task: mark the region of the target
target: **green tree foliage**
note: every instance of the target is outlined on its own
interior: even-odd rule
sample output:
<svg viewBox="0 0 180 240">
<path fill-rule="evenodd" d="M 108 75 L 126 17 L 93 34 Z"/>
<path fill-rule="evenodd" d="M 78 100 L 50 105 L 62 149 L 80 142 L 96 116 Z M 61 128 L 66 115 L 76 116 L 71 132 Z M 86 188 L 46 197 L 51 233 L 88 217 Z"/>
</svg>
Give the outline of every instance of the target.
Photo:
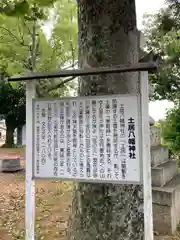
<svg viewBox="0 0 180 240">
<path fill-rule="evenodd" d="M 7 76 L 9 76 L 22 73 L 25 69 L 31 69 L 32 65 L 29 61 L 30 53 L 31 37 L 27 29 L 19 17 L 12 17 L 2 14 L 0 17 L 0 54 L 1 52 L 0 69 L 1 78 L 0 87 L 0 92 L 1 96 L 0 101 L 0 111 L 1 119 L 4 118 L 6 123 L 7 131 L 6 138 L 6 142 L 5 146 L 13 146 L 13 135 L 14 129 L 20 125 L 25 123 L 25 89 L 24 84 L 14 84 L 12 85 L 7 82 Z M 8 106 L 9 107 L 5 107 L 7 102 Z"/>
<path fill-rule="evenodd" d="M 7 127 L 6 142 L 5 146 L 10 147 L 8 146 L 13 146 L 13 133 L 16 127 L 24 125 L 25 123 L 25 117 L 24 119 L 25 111 L 25 97 L 24 84 L 22 83 L 18 83 L 15 88 L 10 84 L 9 84 L 5 78 L 5 76 L 1 75 L 0 84 L 0 99 L 1 119 L 5 119 L 6 127 Z"/>
<path fill-rule="evenodd" d="M 8 16 L 23 17 L 27 20 L 43 20 L 47 18 L 47 14 L 48 8 L 52 8 L 53 4 L 56 1 L 54 0 L 11 0 L 2 0 L 2 3 L 0 7 L 0 12 L 7 15 Z"/>
<path fill-rule="evenodd" d="M 165 9 L 161 9 L 160 12 L 154 15 L 146 15 L 144 21 L 145 30 L 144 32 L 147 42 L 147 46 L 148 51 L 152 51 L 160 57 L 161 61 L 161 68 L 157 74 L 151 75 L 151 79 L 152 83 L 155 88 L 154 99 L 166 99 L 172 101 L 179 101 L 180 93 L 180 68 L 179 70 L 180 62 L 180 10 L 179 3 L 175 0 L 169 0 L 168 5 Z"/>
<path fill-rule="evenodd" d="M 53 1 L 46 1 L 44 2 L 41 10 L 41 1 L 27 1 L 29 7 L 22 11 L 17 10 L 17 6 L 22 6 L 22 2 L 14 1 L 16 3 L 12 6 L 8 5 L 8 12 L 6 8 L 6 14 L 0 14 L 0 53 L 1 57 L 0 64 L 0 69 L 1 75 L 10 76 L 35 71 L 41 71 L 45 72 L 57 70 L 66 66 L 74 68 L 77 57 L 77 29 L 76 4 L 71 1 L 62 0 L 53 5 L 51 16 L 56 16 L 50 18 L 54 27 L 49 39 L 48 40 L 42 28 L 48 18 L 38 15 L 36 11 L 34 12 L 29 10 L 34 6 L 39 8 L 40 13 L 42 9 L 44 15 L 48 13 L 48 9 L 44 10 Z M 8 118 L 7 123 L 13 125 L 13 128 L 18 127 L 20 122 L 25 123 L 25 84 L 14 84 L 14 85 L 7 83 L 3 76 L 1 80 L 2 89 L 6 89 L 3 94 L 0 103 L 0 111 L 1 117 Z M 41 97 L 48 95 L 58 96 L 67 93 L 72 84 L 67 84 L 72 78 L 67 79 L 56 79 L 39 81 L 36 87 L 37 95 Z M 5 102 L 8 98 L 8 90 L 10 95 L 13 95 L 13 90 L 16 100 L 12 100 L 7 112 L 2 106 L 1 101 Z M 16 92 L 24 90 L 24 101 L 21 101 L 20 96 Z M 19 101 L 23 102 L 24 108 L 20 105 L 13 103 Z M 16 111 L 18 116 L 21 117 L 21 121 L 14 117 Z M 20 110 L 23 114 L 18 114 Z"/>
<path fill-rule="evenodd" d="M 68 0 L 58 0 L 54 5 L 53 12 L 52 16 L 54 23 L 51 36 L 49 40 L 50 44 L 50 57 L 48 61 L 47 54 L 44 54 L 44 62 L 45 64 L 43 69 L 38 67 L 38 71 L 56 71 L 62 69 L 75 68 L 77 64 L 77 23 L 77 14 L 76 3 L 72 0 L 66 1 Z M 43 87 L 45 87 L 45 92 L 54 96 L 57 95 L 57 96 L 62 95 L 62 91 L 63 89 L 63 94 L 67 94 L 72 88 L 76 88 L 75 82 L 71 82 L 72 78 L 68 78 L 63 80 L 58 79 L 54 79 L 50 81 L 48 79 L 45 83 L 43 79 Z M 52 60 L 51 56 L 54 56 L 57 62 L 52 64 Z M 51 68 L 47 69 L 47 62 Z"/>
<path fill-rule="evenodd" d="M 179 157 L 180 157 L 180 110 L 179 106 L 168 111 L 166 116 L 165 120 L 163 120 L 159 121 L 161 129 L 163 140 L 164 138 L 164 143 L 168 145 L 173 154 Z"/>
</svg>

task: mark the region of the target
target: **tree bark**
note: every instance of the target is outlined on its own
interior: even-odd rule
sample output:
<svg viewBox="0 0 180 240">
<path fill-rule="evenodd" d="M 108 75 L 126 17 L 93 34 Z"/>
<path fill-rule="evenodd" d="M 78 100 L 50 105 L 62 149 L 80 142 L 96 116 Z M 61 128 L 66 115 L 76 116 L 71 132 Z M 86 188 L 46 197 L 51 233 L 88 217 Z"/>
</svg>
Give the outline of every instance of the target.
<svg viewBox="0 0 180 240">
<path fill-rule="evenodd" d="M 17 127 L 17 146 L 22 146 L 22 126 L 18 126 L 20 127 Z"/>
<path fill-rule="evenodd" d="M 11 121 L 7 121 L 6 119 L 6 139 L 4 147 L 10 148 L 14 147 L 14 131 L 15 129 Z"/>
<path fill-rule="evenodd" d="M 69 224 L 68 240 L 73 240 L 128 240 L 139 240 L 143 239 L 144 232 L 143 205 L 143 197 L 142 186 L 132 185 L 93 184 L 80 183 L 75 186 L 73 195 L 72 212 Z M 79 63 L 80 67 L 89 67 L 110 66 L 129 63 L 133 64 L 138 62 L 138 52 L 139 48 L 137 27 L 136 26 L 135 0 L 98 0 L 94 1 L 88 0 L 78 0 L 78 7 L 79 43 Z M 83 96 L 88 95 L 139 93 L 139 80 L 138 73 L 127 73 L 125 74 L 116 74 L 100 76 L 85 76 L 79 83 L 79 95 Z"/>
</svg>

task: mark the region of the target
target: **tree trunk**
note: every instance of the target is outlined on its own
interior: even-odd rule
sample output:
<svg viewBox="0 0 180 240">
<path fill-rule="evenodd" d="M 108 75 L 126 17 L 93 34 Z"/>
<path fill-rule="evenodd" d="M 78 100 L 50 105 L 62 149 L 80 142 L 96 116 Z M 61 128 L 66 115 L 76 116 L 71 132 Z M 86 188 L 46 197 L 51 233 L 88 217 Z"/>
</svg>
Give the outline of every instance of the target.
<svg viewBox="0 0 180 240">
<path fill-rule="evenodd" d="M 22 146 L 22 126 L 18 126 L 20 127 L 17 127 L 17 146 Z"/>
<path fill-rule="evenodd" d="M 4 147 L 9 148 L 15 147 L 14 146 L 14 132 L 15 128 L 12 123 L 11 121 L 7 121 L 6 119 L 6 139 Z"/>
<path fill-rule="evenodd" d="M 143 239 L 144 232 L 143 205 L 143 197 L 142 186 L 132 185 L 92 184 L 81 183 L 76 185 L 73 196 L 72 211 L 69 226 L 68 239 L 73 240 L 128 240 L 139 240 Z M 86 0 L 78 0 L 79 41 L 79 61 L 80 67 L 88 67 L 110 66 L 129 63 L 133 64 L 138 62 L 138 40 L 136 23 L 135 0 L 121 0 L 117 1 L 111 0 L 98 0 L 94 1 Z M 139 93 L 139 80 L 138 73 L 127 73 L 125 74 L 118 74 L 84 77 L 79 86 L 79 95 L 86 95 L 114 94 L 119 93 L 123 94 L 130 93 Z"/>
</svg>

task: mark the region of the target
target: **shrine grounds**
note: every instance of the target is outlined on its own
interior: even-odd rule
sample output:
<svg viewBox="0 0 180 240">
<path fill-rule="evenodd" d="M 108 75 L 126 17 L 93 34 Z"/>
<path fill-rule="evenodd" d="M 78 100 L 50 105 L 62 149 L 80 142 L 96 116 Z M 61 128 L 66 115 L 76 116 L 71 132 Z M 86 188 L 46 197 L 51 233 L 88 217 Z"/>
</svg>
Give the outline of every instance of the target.
<svg viewBox="0 0 180 240">
<path fill-rule="evenodd" d="M 35 238 L 38 240 L 66 240 L 66 233 L 68 220 L 70 212 L 70 205 L 72 201 L 72 183 L 68 182 L 57 181 L 47 180 L 37 180 L 36 183 L 36 223 L 35 225 L 37 237 Z M 15 240 L 19 239 L 24 240 L 25 228 L 25 172 L 24 171 L 17 173 L 0 173 L 0 240 Z M 16 153 L 20 155 L 22 159 L 21 164 L 25 169 L 24 149 L 6 149 L 0 148 L 0 156 L 11 153 Z M 162 237 L 159 236 L 155 237 L 155 240 L 180 240 L 180 233 L 178 233 L 173 237 L 166 236 Z"/>
<path fill-rule="evenodd" d="M 67 182 L 44 180 L 37 180 L 36 183 L 36 226 L 37 240 L 65 240 L 66 231 L 67 227 L 67 221 L 69 216 L 69 212 L 71 201 L 71 192 L 72 187 L 71 183 Z M 14 240 L 20 239 L 24 240 L 25 220 L 25 172 L 20 172 L 15 174 L 9 173 L 0 173 L 0 236 L 0 240 Z M 19 153 L 23 159 L 24 154 L 24 150 L 13 149 L 5 149 L 0 148 L 0 155 L 8 153 Z M 25 167 L 25 160 L 21 161 L 23 167 Z"/>
</svg>

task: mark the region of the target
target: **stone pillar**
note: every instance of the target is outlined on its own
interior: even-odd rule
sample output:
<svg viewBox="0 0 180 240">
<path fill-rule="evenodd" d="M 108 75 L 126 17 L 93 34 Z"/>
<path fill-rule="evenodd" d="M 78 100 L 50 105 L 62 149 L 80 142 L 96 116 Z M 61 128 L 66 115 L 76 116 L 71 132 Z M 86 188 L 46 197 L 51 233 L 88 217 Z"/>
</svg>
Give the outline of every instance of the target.
<svg viewBox="0 0 180 240">
<path fill-rule="evenodd" d="M 166 235 L 174 233 L 175 230 L 180 221 L 180 209 L 179 198 L 176 196 L 180 196 L 180 190 L 179 186 L 180 174 L 178 174 L 177 162 L 173 159 L 169 159 L 169 152 L 168 147 L 161 144 L 161 134 L 160 127 L 154 126 L 155 120 L 149 115 L 150 132 L 151 154 L 151 163 L 152 185 L 152 189 L 153 211 L 153 216 L 154 232 L 159 234 Z M 149 98 L 153 93 L 153 89 L 151 85 L 149 88 Z"/>
<path fill-rule="evenodd" d="M 180 176 L 179 174 L 176 160 L 169 159 L 169 154 L 168 147 L 161 144 L 161 132 L 159 127 L 152 125 L 153 121 L 150 118 L 150 133 L 151 153 L 151 164 L 152 186 L 152 192 L 153 210 L 154 232 L 159 234 L 166 235 L 172 234 L 176 229 L 177 225 L 179 224 L 180 218 L 180 206 L 179 202 L 180 190 Z"/>
</svg>

